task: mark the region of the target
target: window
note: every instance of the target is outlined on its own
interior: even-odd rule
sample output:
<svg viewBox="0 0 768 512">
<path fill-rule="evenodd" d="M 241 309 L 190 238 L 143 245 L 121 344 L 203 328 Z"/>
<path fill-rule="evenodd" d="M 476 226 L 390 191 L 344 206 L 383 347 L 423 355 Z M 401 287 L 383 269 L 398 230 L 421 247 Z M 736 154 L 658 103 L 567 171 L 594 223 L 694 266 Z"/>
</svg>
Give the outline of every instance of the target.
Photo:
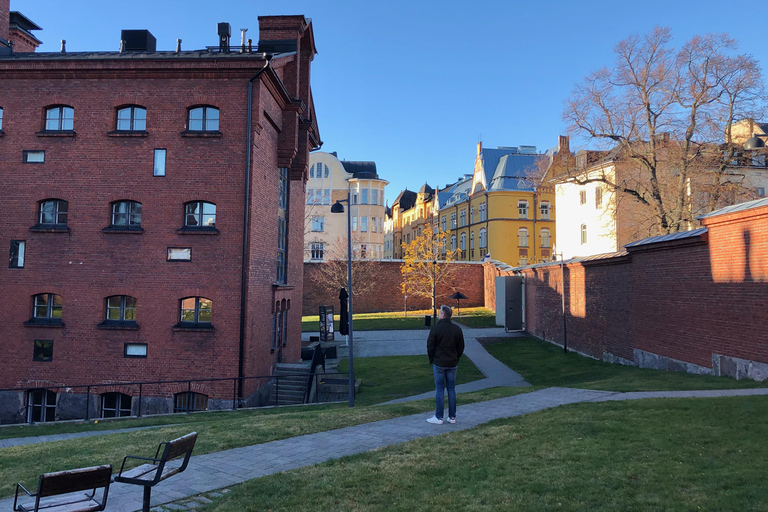
<svg viewBox="0 0 768 512">
<path fill-rule="evenodd" d="M 444 215 L 441 219 L 441 229 L 442 231 L 446 231 L 446 218 Z"/>
<path fill-rule="evenodd" d="M 518 231 L 518 235 L 519 241 L 518 246 L 521 247 L 527 247 L 528 245 L 528 232 L 527 228 L 520 228 Z"/>
<path fill-rule="evenodd" d="M 582 205 L 586 204 L 586 190 L 580 190 L 580 204 Z"/>
<path fill-rule="evenodd" d="M 358 220 L 357 216 L 353 216 L 352 218 L 351 216 L 351 230 L 353 231 L 357 231 Z"/>
<path fill-rule="evenodd" d="M 167 247 L 167 261 L 191 261 L 191 247 Z"/>
<path fill-rule="evenodd" d="M 377 218 L 375 217 L 371 217 L 372 231 L 373 233 L 377 232 Z"/>
<path fill-rule="evenodd" d="M 371 194 L 372 195 L 371 204 L 376 205 L 378 205 L 378 190 L 376 189 L 372 189 Z"/>
<path fill-rule="evenodd" d="M 323 195 L 322 204 L 326 205 L 330 205 L 331 201 L 331 193 L 330 189 L 327 189 L 323 191 Z"/>
<path fill-rule="evenodd" d="M 2 130 L 3 113 L 3 109 L 1 108 L 0 108 L 0 133 Z"/>
<path fill-rule="evenodd" d="M 27 411 L 27 421 L 31 423 L 40 422 L 55 421 L 56 402 L 57 394 L 51 391 L 43 389 L 33 389 L 28 392 Z"/>
<path fill-rule="evenodd" d="M 765 197 L 765 187 L 756 187 L 754 190 L 756 195 L 759 197 Z"/>
<path fill-rule="evenodd" d="M 485 221 L 486 219 L 486 203 L 483 203 L 479 205 L 479 211 L 480 221 Z"/>
<path fill-rule="evenodd" d="M 53 355 L 53 340 L 35 340 L 34 343 L 33 357 L 33 361 L 48 362 L 52 361 Z"/>
<path fill-rule="evenodd" d="M 462 233 L 460 239 L 460 249 L 461 251 L 465 251 L 466 249 L 466 233 Z"/>
<path fill-rule="evenodd" d="M 528 217 L 528 202 L 526 201 L 518 201 L 518 212 L 519 218 L 527 219 Z"/>
<path fill-rule="evenodd" d="M 132 396 L 118 392 L 102 393 L 102 412 L 101 416 L 104 418 L 121 417 L 131 416 Z"/>
<path fill-rule="evenodd" d="M 466 226 L 466 210 L 462 210 L 460 213 L 460 226 L 462 227 Z"/>
<path fill-rule="evenodd" d="M 451 230 L 456 229 L 456 214 L 455 212 L 451 214 Z"/>
<path fill-rule="evenodd" d="M 311 228 L 313 232 L 323 232 L 324 230 L 324 217 L 320 216 L 314 216 L 316 217 L 312 217 L 312 226 Z"/>
<path fill-rule="evenodd" d="M 352 191 L 352 204 L 354 205 L 358 204 L 358 193 L 355 189 L 355 191 Z"/>
<path fill-rule="evenodd" d="M 288 260 L 287 253 L 289 232 L 288 231 L 289 186 L 288 177 L 288 169 L 282 166 L 279 170 L 278 193 L 278 238 L 276 263 L 277 265 L 276 282 L 282 284 L 287 283 L 287 274 Z"/>
<path fill-rule="evenodd" d="M 135 106 L 129 106 L 117 110 L 116 130 L 121 131 L 146 131 L 146 108 Z"/>
<path fill-rule="evenodd" d="M 367 245 L 363 244 L 360 249 L 360 255 L 361 259 L 363 259 L 367 258 Z"/>
<path fill-rule="evenodd" d="M 106 314 L 105 321 L 115 323 L 122 322 L 135 324 L 136 320 L 137 298 L 124 295 L 110 296 L 106 300 Z"/>
<path fill-rule="evenodd" d="M 540 233 L 541 243 L 541 247 L 543 248 L 547 248 L 551 247 L 550 233 L 549 229 L 542 229 Z"/>
<path fill-rule="evenodd" d="M 140 228 L 141 224 L 142 204 L 134 201 L 120 201 L 112 203 L 111 227 L 135 228 Z"/>
<path fill-rule="evenodd" d="M 474 247 L 475 237 L 474 233 L 473 231 L 470 235 L 470 250 L 474 250 L 475 246 Z"/>
<path fill-rule="evenodd" d="M 194 201 L 185 204 L 184 227 L 189 228 L 210 229 L 215 228 L 216 218 L 216 204 L 200 201 Z"/>
<path fill-rule="evenodd" d="M 45 150 L 23 150 L 23 163 L 33 163 L 40 164 L 45 162 Z"/>
<path fill-rule="evenodd" d="M 189 391 L 191 392 L 183 392 L 174 395 L 174 413 L 198 411 L 203 411 L 208 409 L 208 396 L 203 394 Z"/>
<path fill-rule="evenodd" d="M 315 204 L 315 191 L 311 189 L 307 190 L 306 197 L 306 204 L 310 205 Z"/>
<path fill-rule="evenodd" d="M 320 261 L 324 259 L 324 248 L 325 244 L 320 242 L 311 243 L 311 259 L 313 260 Z"/>
<path fill-rule="evenodd" d="M 188 131 L 219 131 L 219 111 L 217 108 L 208 106 L 202 106 L 200 107 L 196 107 L 189 110 L 188 125 Z"/>
<path fill-rule="evenodd" d="M 600 209 L 602 206 L 602 188 L 600 187 L 596 187 L 595 190 L 595 205 L 596 209 Z"/>
<path fill-rule="evenodd" d="M 154 161 L 153 176 L 165 176 L 166 172 L 166 156 L 167 152 L 166 149 L 154 149 Z"/>
<path fill-rule="evenodd" d="M 366 216 L 362 216 L 361 219 L 361 232 L 367 232 L 368 230 L 368 217 Z"/>
<path fill-rule="evenodd" d="M 366 188 L 365 188 L 361 190 L 361 203 L 365 205 L 368 204 L 368 196 L 369 190 Z"/>
<path fill-rule="evenodd" d="M 540 215 L 541 219 L 545 220 L 549 220 L 550 218 L 550 206 L 549 202 L 542 202 L 540 205 Z"/>
<path fill-rule="evenodd" d="M 451 237 L 451 251 L 455 251 L 456 249 L 456 237 L 457 236 L 453 235 Z"/>
<path fill-rule="evenodd" d="M 472 207 L 470 209 L 470 223 L 474 223 L 475 221 L 475 209 L 476 208 Z"/>
<path fill-rule="evenodd" d="M 40 320 L 56 321 L 60 322 L 62 317 L 63 300 L 61 296 L 48 293 L 35 295 L 33 301 L 33 319 Z"/>
<path fill-rule="evenodd" d="M 147 343 L 124 343 L 124 358 L 147 358 Z"/>
<path fill-rule="evenodd" d="M 581 244 L 586 244 L 587 242 L 587 227 L 584 223 L 581 226 Z"/>
<path fill-rule="evenodd" d="M 56 107 L 51 107 L 46 110 L 45 131 L 73 131 L 73 121 L 74 109 L 66 106 L 54 106 Z"/>
<path fill-rule="evenodd" d="M 309 176 L 310 178 L 314 178 L 315 176 L 315 168 L 317 164 L 313 164 L 310 168 L 309 172 Z"/>
<path fill-rule="evenodd" d="M 441 252 L 445 255 L 447 251 L 447 244 L 445 239 L 442 240 L 441 248 Z"/>
<path fill-rule="evenodd" d="M 68 216 L 68 203 L 69 202 L 57 199 L 51 199 L 39 202 L 39 210 L 38 223 L 41 225 L 48 225 L 63 226 L 67 224 Z"/>
<path fill-rule="evenodd" d="M 201 297 L 188 297 L 181 300 L 180 307 L 181 311 L 180 318 L 180 323 L 185 324 L 210 324 L 212 319 L 212 300 Z"/>
<path fill-rule="evenodd" d="M 25 248 L 25 240 L 11 240 L 10 245 L 9 264 L 9 268 L 24 268 Z"/>
<path fill-rule="evenodd" d="M 485 229 L 481 229 L 479 233 L 479 247 L 482 248 L 487 248 L 486 231 Z"/>
</svg>

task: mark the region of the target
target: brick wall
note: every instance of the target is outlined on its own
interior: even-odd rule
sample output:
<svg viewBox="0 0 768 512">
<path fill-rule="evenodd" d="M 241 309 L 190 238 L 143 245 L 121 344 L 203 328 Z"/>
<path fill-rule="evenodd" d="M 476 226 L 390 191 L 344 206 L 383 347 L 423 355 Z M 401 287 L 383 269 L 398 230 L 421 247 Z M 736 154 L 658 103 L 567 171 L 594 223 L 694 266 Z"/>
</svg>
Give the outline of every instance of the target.
<svg viewBox="0 0 768 512">
<path fill-rule="evenodd" d="M 562 277 L 565 273 L 565 299 L 567 342 L 569 348 L 599 358 L 646 364 L 638 359 L 644 352 L 658 357 L 657 367 L 726 374 L 734 374 L 731 370 L 716 367 L 720 358 L 746 360 L 759 369 L 768 362 L 768 334 L 764 328 L 768 318 L 768 205 L 732 214 L 725 214 L 703 219 L 702 224 L 709 229 L 701 235 L 670 241 L 629 247 L 629 252 L 567 264 L 562 268 L 556 264 L 521 270 L 525 278 L 526 327 L 528 332 L 559 344 L 563 344 Z M 499 275 L 511 275 L 511 270 L 502 270 L 491 264 L 485 264 L 486 307 L 495 308 L 494 278 Z"/>
<path fill-rule="evenodd" d="M 0 0 L 0 38 L 8 40 L 9 36 L 10 18 L 10 0 Z"/>
<path fill-rule="evenodd" d="M 353 309 L 355 313 L 394 311 L 403 311 L 405 306 L 402 288 L 402 275 L 400 271 L 401 262 L 389 261 L 367 261 L 360 263 L 374 268 L 371 274 L 376 276 L 378 284 L 372 291 L 363 295 L 355 294 L 353 302 Z M 450 263 L 457 269 L 450 284 L 437 289 L 437 305 L 446 304 L 455 307 L 457 301 L 447 298 L 458 290 L 469 298 L 460 301 L 461 307 L 475 307 L 484 305 L 483 274 L 483 266 L 478 264 Z M 333 305 L 338 311 L 339 302 L 338 297 L 339 289 L 327 290 L 323 285 L 319 270 L 322 263 L 306 262 L 304 266 L 304 294 L 303 315 L 317 314 L 319 305 Z M 408 296 L 408 310 L 431 309 L 431 298 Z"/>
</svg>

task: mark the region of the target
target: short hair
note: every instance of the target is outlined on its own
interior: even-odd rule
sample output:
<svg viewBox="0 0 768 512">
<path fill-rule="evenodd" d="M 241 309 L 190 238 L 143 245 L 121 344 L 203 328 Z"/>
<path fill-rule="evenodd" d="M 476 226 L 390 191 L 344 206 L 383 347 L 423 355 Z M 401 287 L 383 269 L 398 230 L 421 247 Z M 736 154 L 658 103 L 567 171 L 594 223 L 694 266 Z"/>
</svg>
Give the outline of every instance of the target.
<svg viewBox="0 0 768 512">
<path fill-rule="evenodd" d="M 441 305 L 440 308 L 441 312 L 443 313 L 445 318 L 451 318 L 452 316 L 452 308 L 449 306 L 445 305 Z"/>
</svg>

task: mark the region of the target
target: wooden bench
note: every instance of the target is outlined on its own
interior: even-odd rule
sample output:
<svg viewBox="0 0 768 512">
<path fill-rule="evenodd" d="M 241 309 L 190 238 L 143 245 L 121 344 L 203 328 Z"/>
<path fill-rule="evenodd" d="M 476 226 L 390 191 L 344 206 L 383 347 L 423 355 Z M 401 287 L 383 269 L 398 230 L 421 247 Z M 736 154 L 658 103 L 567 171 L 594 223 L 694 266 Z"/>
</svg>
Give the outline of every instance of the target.
<svg viewBox="0 0 768 512">
<path fill-rule="evenodd" d="M 116 482 L 139 485 L 144 487 L 143 504 L 143 512 L 149 512 L 150 506 L 151 489 L 159 482 L 185 470 L 187 466 L 197 438 L 197 433 L 193 432 L 184 436 L 168 442 L 160 443 L 154 458 L 131 456 L 125 456 L 118 476 L 114 478 Z M 125 464 L 129 459 L 149 461 L 147 463 L 125 471 Z"/>
<path fill-rule="evenodd" d="M 44 474 L 40 476 L 37 493 L 31 493 L 19 483 L 17 485 L 13 510 L 17 512 L 93 512 L 105 510 L 112 472 L 112 465 L 103 465 L 92 467 Z M 34 502 L 25 504 L 19 504 L 19 490 L 23 490 L 27 496 L 35 498 Z M 100 502 L 96 496 L 97 490 L 104 488 Z M 80 491 L 90 491 L 90 493 L 79 494 Z M 47 499 L 52 497 L 56 499 L 51 500 Z"/>
</svg>

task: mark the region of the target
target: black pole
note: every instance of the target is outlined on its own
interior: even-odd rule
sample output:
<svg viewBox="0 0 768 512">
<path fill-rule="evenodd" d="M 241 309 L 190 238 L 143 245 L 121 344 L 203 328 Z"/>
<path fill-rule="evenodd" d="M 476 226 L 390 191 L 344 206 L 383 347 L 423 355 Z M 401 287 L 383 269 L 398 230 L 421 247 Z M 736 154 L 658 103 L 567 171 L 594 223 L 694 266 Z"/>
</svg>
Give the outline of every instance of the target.
<svg viewBox="0 0 768 512">
<path fill-rule="evenodd" d="M 565 298 L 565 285 L 564 262 L 564 257 L 562 252 L 560 253 L 561 259 L 561 266 L 562 294 L 561 292 L 562 300 L 562 310 L 563 332 L 563 344 L 564 352 L 567 353 L 568 352 L 567 343 L 566 319 Z"/>
<path fill-rule="evenodd" d="M 349 350 L 349 407 L 355 407 L 354 384 L 353 347 L 353 294 L 352 271 L 352 255 L 351 232 L 351 193 L 349 187 L 347 200 L 348 210 L 348 287 L 349 291 L 348 314 Z"/>
</svg>

